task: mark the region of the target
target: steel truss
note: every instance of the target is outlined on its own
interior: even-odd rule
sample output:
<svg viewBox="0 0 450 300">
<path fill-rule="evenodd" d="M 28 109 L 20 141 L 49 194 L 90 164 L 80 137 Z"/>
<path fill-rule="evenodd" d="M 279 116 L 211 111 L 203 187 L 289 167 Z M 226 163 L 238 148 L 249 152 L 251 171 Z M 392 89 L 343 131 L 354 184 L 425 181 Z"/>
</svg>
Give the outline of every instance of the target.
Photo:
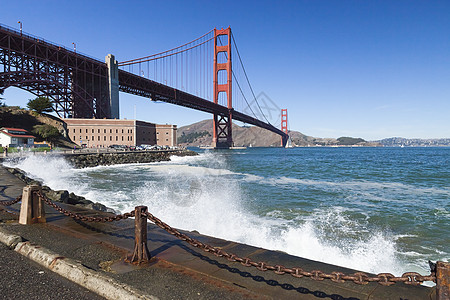
<svg viewBox="0 0 450 300">
<path fill-rule="evenodd" d="M 52 100 L 55 110 L 60 117 L 91 118 L 102 118 L 110 116 L 107 69 L 106 64 L 34 37 L 22 34 L 12 29 L 0 25 L 0 89 L 5 89 L 12 86 L 26 90 L 37 96 L 45 96 Z"/>
</svg>

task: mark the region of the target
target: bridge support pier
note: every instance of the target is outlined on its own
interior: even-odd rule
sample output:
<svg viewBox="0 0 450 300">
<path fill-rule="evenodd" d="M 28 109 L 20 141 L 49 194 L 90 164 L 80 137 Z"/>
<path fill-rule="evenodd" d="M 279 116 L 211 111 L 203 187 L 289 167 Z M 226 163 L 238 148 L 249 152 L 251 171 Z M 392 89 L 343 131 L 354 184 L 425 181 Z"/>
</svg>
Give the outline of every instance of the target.
<svg viewBox="0 0 450 300">
<path fill-rule="evenodd" d="M 115 119 L 120 119 L 119 108 L 119 88 L 118 67 L 118 63 L 115 59 L 114 55 L 109 54 L 105 57 L 105 61 L 108 69 L 108 88 L 110 107 L 110 118 Z"/>
<path fill-rule="evenodd" d="M 219 115 L 214 113 L 213 127 L 214 125 L 213 132 L 213 138 L 212 147 L 217 148 L 228 148 L 233 146 L 232 135 L 232 116 L 231 111 L 228 116 Z"/>
</svg>

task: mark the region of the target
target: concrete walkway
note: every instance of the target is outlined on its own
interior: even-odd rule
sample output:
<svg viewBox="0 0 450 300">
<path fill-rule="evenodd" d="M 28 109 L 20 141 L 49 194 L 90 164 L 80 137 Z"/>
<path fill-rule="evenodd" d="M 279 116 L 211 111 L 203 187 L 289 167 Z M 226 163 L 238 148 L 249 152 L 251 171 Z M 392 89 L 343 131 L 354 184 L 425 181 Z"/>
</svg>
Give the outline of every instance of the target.
<svg viewBox="0 0 450 300">
<path fill-rule="evenodd" d="M 240 299 L 244 298 L 271 299 L 434 299 L 435 289 L 421 286 L 408 286 L 401 283 L 387 288 L 376 283 L 359 285 L 349 282 L 337 284 L 329 280 L 315 281 L 309 278 L 296 278 L 289 275 L 277 275 L 272 272 L 264 272 L 209 254 L 175 238 L 150 223 L 148 227 L 148 244 L 153 260 L 150 265 L 138 267 L 123 263 L 125 256 L 133 251 L 134 243 L 134 220 L 125 220 L 108 223 L 87 223 L 73 220 L 46 206 L 47 224 L 18 225 L 14 213 L 18 213 L 19 203 L 0 212 L 0 233 L 12 234 L 38 245 L 37 249 L 30 249 L 36 246 L 27 244 L 21 247 L 27 256 L 32 256 L 32 252 L 44 248 L 52 251 L 54 259 L 70 261 L 75 268 L 84 268 L 99 275 L 106 280 L 111 279 L 114 284 L 119 284 L 135 298 L 184 299 Z M 337 271 L 349 274 L 356 271 L 296 257 L 281 252 L 271 251 L 201 235 L 193 232 L 183 232 L 194 238 L 243 257 L 248 257 L 255 261 L 263 261 L 273 265 L 283 265 L 287 267 L 301 267 L 306 270 L 320 270 L 327 272 Z M 0 167 L 0 200 L 12 200 L 22 193 L 23 183 Z M 91 216 L 101 214 L 98 212 L 60 204 L 67 209 L 82 214 Z M 117 294 L 102 294 L 105 298 L 118 299 Z M 71 276 L 76 271 L 67 271 L 67 277 Z M 52 260 L 48 267 L 59 263 Z"/>
</svg>

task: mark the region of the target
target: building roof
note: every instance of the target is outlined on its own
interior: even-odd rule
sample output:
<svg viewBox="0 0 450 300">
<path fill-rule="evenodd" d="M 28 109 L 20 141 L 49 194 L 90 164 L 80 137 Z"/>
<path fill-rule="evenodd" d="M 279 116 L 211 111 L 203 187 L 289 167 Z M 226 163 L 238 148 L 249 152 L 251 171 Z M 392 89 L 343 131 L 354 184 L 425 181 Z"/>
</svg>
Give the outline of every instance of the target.
<svg viewBox="0 0 450 300">
<path fill-rule="evenodd" d="M 0 133 L 2 133 L 6 135 L 11 137 L 26 138 L 35 138 L 35 137 L 31 135 L 19 134 L 15 134 L 9 133 L 5 131 L 1 130 Z"/>
<path fill-rule="evenodd" d="M 0 129 L 0 133 L 3 133 L 7 135 L 7 136 L 14 137 L 28 138 L 32 138 L 34 139 L 37 137 L 27 134 L 16 134 L 7 132 L 6 130 L 17 131 L 19 131 L 24 133 L 28 132 L 26 130 L 17 128 L 8 128 L 4 127 Z"/>
<path fill-rule="evenodd" d="M 4 130 L 17 131 L 24 132 L 26 133 L 27 131 L 23 129 L 18 128 L 14 128 L 2 127 L 4 128 L 0 128 L 0 130 Z"/>
</svg>

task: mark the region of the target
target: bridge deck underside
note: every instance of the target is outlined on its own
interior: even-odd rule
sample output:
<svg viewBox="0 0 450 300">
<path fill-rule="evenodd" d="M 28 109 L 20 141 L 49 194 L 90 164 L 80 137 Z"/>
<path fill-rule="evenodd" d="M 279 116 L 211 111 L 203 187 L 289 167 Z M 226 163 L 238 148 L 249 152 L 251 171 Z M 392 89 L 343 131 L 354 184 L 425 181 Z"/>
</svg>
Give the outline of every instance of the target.
<svg viewBox="0 0 450 300">
<path fill-rule="evenodd" d="M 230 111 L 228 108 L 223 106 L 185 92 L 179 90 L 122 70 L 119 70 L 119 90 L 128 93 L 144 97 L 149 98 L 153 101 L 162 101 L 202 111 L 223 116 L 228 116 Z M 269 124 L 263 122 L 257 119 L 232 109 L 232 119 L 260 127 L 276 133 L 282 136 L 286 135 L 281 130 Z"/>
</svg>

